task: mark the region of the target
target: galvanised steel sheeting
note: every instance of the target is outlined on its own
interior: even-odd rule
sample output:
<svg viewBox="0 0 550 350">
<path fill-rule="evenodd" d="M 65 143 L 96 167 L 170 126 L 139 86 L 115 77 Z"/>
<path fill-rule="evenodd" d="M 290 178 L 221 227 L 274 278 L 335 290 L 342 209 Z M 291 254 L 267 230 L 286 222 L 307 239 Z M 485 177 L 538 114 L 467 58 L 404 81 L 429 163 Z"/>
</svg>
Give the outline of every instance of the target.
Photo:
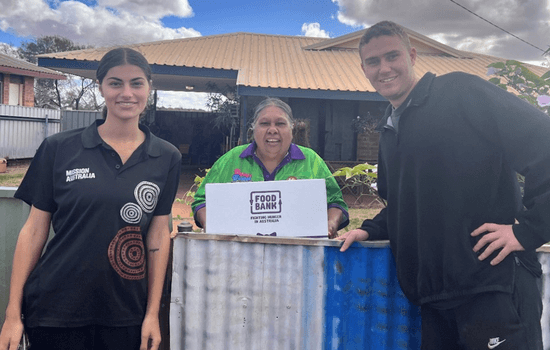
<svg viewBox="0 0 550 350">
<path fill-rule="evenodd" d="M 92 111 L 70 110 L 66 110 L 62 112 L 62 131 L 65 131 L 79 128 L 86 127 L 93 123 L 97 119 L 102 119 L 102 113 L 98 111 Z"/>
<path fill-rule="evenodd" d="M 550 350 L 550 245 L 547 244 L 538 249 L 538 259 L 542 266 L 543 276 L 542 274 L 541 292 L 543 303 L 543 314 L 541 319 L 541 323 L 543 336 L 543 346 L 544 350 Z"/>
<path fill-rule="evenodd" d="M 45 119 L 45 118 L 58 120 L 61 119 L 61 114 L 60 110 L 48 109 L 15 105 L 8 105 L 0 104 L 0 116 L 19 117 L 32 118 L 36 118 Z"/>
<path fill-rule="evenodd" d="M 330 346 L 325 348 L 340 349 L 420 349 L 421 329 L 421 321 L 419 308 L 409 303 L 402 291 L 397 280 L 394 259 L 388 244 L 373 246 L 356 245 L 344 253 L 339 252 L 339 246 L 325 250 L 325 259 L 328 263 L 327 276 L 327 289 L 325 318 L 327 323 L 327 335 L 326 339 Z"/>
<path fill-rule="evenodd" d="M 18 159 L 34 157 L 36 151 L 45 137 L 45 123 L 41 121 L 23 120 L 4 120 L 0 119 L 0 158 Z M 61 124 L 58 122 L 52 122 L 47 124 L 47 136 L 55 134 L 60 131 Z"/>
<path fill-rule="evenodd" d="M 196 349 L 404 349 L 420 349 L 420 317 L 418 308 L 409 304 L 398 286 L 391 252 L 387 242 L 358 242 L 346 253 L 339 253 L 340 243 L 336 241 L 312 239 L 198 234 L 177 235 L 174 241 L 171 307 L 170 312 L 171 350 Z"/>
</svg>

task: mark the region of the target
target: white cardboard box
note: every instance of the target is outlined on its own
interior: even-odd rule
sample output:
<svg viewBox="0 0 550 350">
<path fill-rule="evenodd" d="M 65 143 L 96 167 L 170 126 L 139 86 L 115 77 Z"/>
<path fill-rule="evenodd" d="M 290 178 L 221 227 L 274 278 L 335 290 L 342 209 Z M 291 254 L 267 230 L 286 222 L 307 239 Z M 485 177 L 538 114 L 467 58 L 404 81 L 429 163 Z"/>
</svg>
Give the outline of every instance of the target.
<svg viewBox="0 0 550 350">
<path fill-rule="evenodd" d="M 324 179 L 312 179 L 310 180 L 292 180 L 257 182 L 213 183 L 206 184 L 205 192 L 206 196 L 206 232 L 218 234 L 267 235 L 279 236 L 326 237 L 328 232 L 326 190 Z"/>
</svg>

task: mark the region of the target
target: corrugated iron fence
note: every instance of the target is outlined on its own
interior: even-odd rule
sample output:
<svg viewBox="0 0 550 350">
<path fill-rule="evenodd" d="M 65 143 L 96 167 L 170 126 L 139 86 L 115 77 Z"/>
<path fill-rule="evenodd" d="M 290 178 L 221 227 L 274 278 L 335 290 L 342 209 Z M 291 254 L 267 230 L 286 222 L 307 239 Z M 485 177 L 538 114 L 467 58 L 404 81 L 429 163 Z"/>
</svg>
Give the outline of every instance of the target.
<svg viewBox="0 0 550 350">
<path fill-rule="evenodd" d="M 0 104 L 0 158 L 17 159 L 32 158 L 40 144 L 46 137 L 62 131 L 88 126 L 95 120 L 101 118 L 101 112 L 93 111 L 63 111 L 48 109 L 19 106 L 3 105 Z"/>
<path fill-rule="evenodd" d="M 45 137 L 57 133 L 61 130 L 61 112 L 57 110 L 30 107 L 6 105 L 0 105 L 0 158 L 19 159 L 33 157 L 37 148 Z"/>
<path fill-rule="evenodd" d="M 97 119 L 102 119 L 102 113 L 98 111 L 90 111 L 74 110 L 68 111 L 66 110 L 62 112 L 61 127 L 61 131 L 65 131 L 79 128 L 86 127 L 93 123 Z"/>
</svg>

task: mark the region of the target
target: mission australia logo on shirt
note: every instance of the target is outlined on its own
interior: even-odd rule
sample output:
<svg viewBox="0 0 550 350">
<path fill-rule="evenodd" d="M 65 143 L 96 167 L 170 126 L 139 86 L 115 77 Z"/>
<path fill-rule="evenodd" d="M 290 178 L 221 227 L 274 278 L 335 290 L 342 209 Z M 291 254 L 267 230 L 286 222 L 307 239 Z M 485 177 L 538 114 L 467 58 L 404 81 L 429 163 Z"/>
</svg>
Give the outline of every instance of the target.
<svg viewBox="0 0 550 350">
<path fill-rule="evenodd" d="M 96 177 L 94 172 L 90 172 L 90 168 L 77 168 L 70 170 L 66 170 L 66 182 L 71 182 L 76 180 L 93 179 Z"/>
</svg>

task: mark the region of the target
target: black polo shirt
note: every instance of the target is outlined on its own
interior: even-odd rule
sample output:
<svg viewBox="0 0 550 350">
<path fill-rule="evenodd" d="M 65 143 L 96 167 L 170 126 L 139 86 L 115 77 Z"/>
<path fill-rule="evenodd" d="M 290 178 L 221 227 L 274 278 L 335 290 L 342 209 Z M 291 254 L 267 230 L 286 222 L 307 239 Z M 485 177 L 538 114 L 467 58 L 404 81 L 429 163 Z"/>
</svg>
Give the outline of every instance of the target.
<svg viewBox="0 0 550 350">
<path fill-rule="evenodd" d="M 145 313 L 147 297 L 146 260 L 146 235 L 153 216 L 169 214 L 176 194 L 179 180 L 181 154 L 173 145 L 151 134 L 145 126 L 139 126 L 147 137 L 124 165 L 116 152 L 100 138 L 96 128 L 104 122 L 100 119 L 88 127 L 60 133 L 47 138 L 38 149 L 26 175 L 14 196 L 39 209 L 52 213 L 52 224 L 55 234 L 26 283 L 24 298 L 27 326 L 74 327 L 95 324 L 110 326 L 123 326 L 140 325 Z"/>
</svg>

